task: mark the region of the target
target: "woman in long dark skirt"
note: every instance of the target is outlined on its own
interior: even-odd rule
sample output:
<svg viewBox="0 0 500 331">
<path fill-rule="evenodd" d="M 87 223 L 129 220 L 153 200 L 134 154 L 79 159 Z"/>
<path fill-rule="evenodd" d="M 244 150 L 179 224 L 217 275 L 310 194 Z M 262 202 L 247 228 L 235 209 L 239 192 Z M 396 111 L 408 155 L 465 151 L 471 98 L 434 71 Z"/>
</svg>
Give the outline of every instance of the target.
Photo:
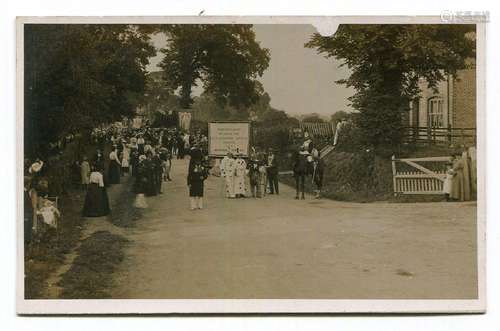
<svg viewBox="0 0 500 331">
<path fill-rule="evenodd" d="M 156 196 L 157 194 L 157 187 L 156 180 L 155 167 L 153 157 L 151 152 L 147 152 L 147 158 L 148 159 L 144 160 L 144 165 L 146 173 L 147 182 L 146 189 L 146 193 L 145 191 L 146 196 Z"/>
<path fill-rule="evenodd" d="M 208 169 L 203 163 L 201 150 L 199 148 L 195 148 L 191 150 L 191 158 L 189 164 L 188 174 L 187 178 L 187 182 L 189 189 L 190 202 L 191 210 L 199 209 L 203 209 L 204 182 L 208 175 Z"/>
<path fill-rule="evenodd" d="M 135 172 L 136 172 L 134 185 L 133 188 L 134 193 L 136 193 L 136 197 L 134 203 L 134 207 L 139 208 L 143 208 L 141 209 L 147 208 L 147 204 L 145 198 L 145 194 L 147 190 L 148 182 L 147 174 L 147 170 L 145 162 L 147 156 L 141 155 L 138 160 Z"/>
<path fill-rule="evenodd" d="M 308 152 L 302 146 L 300 151 L 295 153 L 294 158 L 293 172 L 296 184 L 296 194 L 295 199 L 299 199 L 299 193 L 300 195 L 300 199 L 305 200 L 305 178 L 308 172 L 307 161 Z"/>
<path fill-rule="evenodd" d="M 132 170 L 131 172 L 133 177 L 136 177 L 137 173 L 137 169 L 139 162 L 139 155 L 137 149 L 133 149 L 131 153 L 130 160 L 130 164 L 132 168 Z"/>
<path fill-rule="evenodd" d="M 110 160 L 108 174 L 108 180 L 109 184 L 118 184 L 120 183 L 120 179 L 121 163 L 118 157 L 118 151 L 116 147 L 114 147 L 113 151 L 110 153 L 109 158 Z"/>
<path fill-rule="evenodd" d="M 100 217 L 108 215 L 110 212 L 109 201 L 105 186 L 104 185 L 104 181 L 102 173 L 94 168 L 90 175 L 89 183 L 83 209 L 83 216 L 88 217 Z"/>
</svg>

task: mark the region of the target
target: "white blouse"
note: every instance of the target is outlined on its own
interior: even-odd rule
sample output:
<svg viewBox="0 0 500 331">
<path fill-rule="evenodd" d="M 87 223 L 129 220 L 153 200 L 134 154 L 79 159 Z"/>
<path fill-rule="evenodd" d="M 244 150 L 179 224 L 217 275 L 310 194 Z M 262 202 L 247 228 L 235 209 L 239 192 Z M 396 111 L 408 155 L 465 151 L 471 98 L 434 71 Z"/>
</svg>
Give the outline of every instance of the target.
<svg viewBox="0 0 500 331">
<path fill-rule="evenodd" d="M 104 187 L 103 175 L 99 172 L 92 172 L 90 175 L 89 182 L 91 183 L 95 183 L 99 185 L 99 187 Z"/>
</svg>

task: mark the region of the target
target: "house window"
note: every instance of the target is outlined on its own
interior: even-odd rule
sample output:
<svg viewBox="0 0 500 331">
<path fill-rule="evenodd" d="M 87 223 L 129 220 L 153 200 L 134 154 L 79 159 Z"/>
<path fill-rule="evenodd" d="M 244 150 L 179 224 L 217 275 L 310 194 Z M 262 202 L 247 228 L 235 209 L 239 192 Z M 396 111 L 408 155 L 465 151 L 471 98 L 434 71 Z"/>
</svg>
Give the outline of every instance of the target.
<svg viewBox="0 0 500 331">
<path fill-rule="evenodd" d="M 441 128 L 445 127 L 444 122 L 443 99 L 439 97 L 433 97 L 428 100 L 428 126 L 434 128 Z"/>
</svg>

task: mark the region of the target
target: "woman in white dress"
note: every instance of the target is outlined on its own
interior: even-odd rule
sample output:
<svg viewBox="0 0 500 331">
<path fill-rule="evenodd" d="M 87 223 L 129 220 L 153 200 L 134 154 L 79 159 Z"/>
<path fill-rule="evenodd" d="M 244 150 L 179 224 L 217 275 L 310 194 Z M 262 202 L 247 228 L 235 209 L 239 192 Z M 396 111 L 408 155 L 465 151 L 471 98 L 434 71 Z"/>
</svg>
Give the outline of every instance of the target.
<svg viewBox="0 0 500 331">
<path fill-rule="evenodd" d="M 229 152 L 222 160 L 220 166 L 221 171 L 221 175 L 224 179 L 225 185 L 225 194 L 227 198 L 235 198 L 234 186 L 235 164 L 232 153 Z"/>
<path fill-rule="evenodd" d="M 122 173 L 127 173 L 129 172 L 130 160 L 130 145 L 126 144 L 124 144 L 123 147 L 122 156 L 121 167 Z"/>
<path fill-rule="evenodd" d="M 111 153 L 109 155 L 109 161 L 110 159 L 109 165 L 108 176 L 109 184 L 119 184 L 120 182 L 120 178 L 121 162 L 118 157 L 118 152 L 116 146 Z"/>
<path fill-rule="evenodd" d="M 239 154 L 235 160 L 235 166 L 234 187 L 234 191 L 235 197 L 245 197 L 246 191 L 245 182 L 245 178 L 247 165 L 241 154 Z"/>
</svg>

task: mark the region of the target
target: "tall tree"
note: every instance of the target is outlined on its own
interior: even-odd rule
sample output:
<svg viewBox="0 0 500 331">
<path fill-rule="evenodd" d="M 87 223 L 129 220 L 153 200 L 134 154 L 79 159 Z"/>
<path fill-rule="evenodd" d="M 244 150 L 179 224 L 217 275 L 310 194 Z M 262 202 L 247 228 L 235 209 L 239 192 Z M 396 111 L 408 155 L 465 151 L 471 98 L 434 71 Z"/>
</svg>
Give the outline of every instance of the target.
<svg viewBox="0 0 500 331">
<path fill-rule="evenodd" d="M 33 152 L 41 145 L 55 141 L 66 132 L 118 119 L 123 115 L 130 115 L 141 101 L 145 85 L 145 67 L 148 63 L 148 58 L 156 53 L 150 42 L 150 36 L 136 26 L 126 25 L 93 25 L 31 24 L 25 26 L 25 40 L 24 49 L 25 65 L 24 69 L 26 152 Z"/>
<path fill-rule="evenodd" d="M 359 111 L 360 116 L 356 116 L 356 121 L 362 132 L 364 143 L 376 147 L 393 148 L 399 145 L 402 137 L 402 112 L 408 110 L 410 101 L 419 95 L 419 78 L 425 78 L 430 88 L 436 88 L 438 82 L 444 79 L 448 74 L 455 75 L 458 70 L 466 67 L 466 60 L 475 55 L 474 25 L 341 25 L 333 36 L 325 37 L 315 33 L 305 46 L 316 49 L 321 54 L 338 59 L 352 71 L 350 77 L 336 82 L 355 89 L 356 93 L 350 98 L 353 108 Z"/>
<path fill-rule="evenodd" d="M 262 75 L 269 64 L 269 50 L 261 47 L 257 41 L 251 25 L 205 25 L 164 25 L 159 29 L 167 35 L 167 47 L 161 50 L 165 55 L 160 65 L 164 70 L 166 83 L 173 90 L 180 89 L 181 103 L 182 108 L 189 108 L 193 101 L 192 96 L 192 90 L 200 81 L 205 91 L 215 96 L 219 104 L 229 103 L 233 107 L 247 107 L 258 100 L 258 85 L 256 78 Z"/>
</svg>

